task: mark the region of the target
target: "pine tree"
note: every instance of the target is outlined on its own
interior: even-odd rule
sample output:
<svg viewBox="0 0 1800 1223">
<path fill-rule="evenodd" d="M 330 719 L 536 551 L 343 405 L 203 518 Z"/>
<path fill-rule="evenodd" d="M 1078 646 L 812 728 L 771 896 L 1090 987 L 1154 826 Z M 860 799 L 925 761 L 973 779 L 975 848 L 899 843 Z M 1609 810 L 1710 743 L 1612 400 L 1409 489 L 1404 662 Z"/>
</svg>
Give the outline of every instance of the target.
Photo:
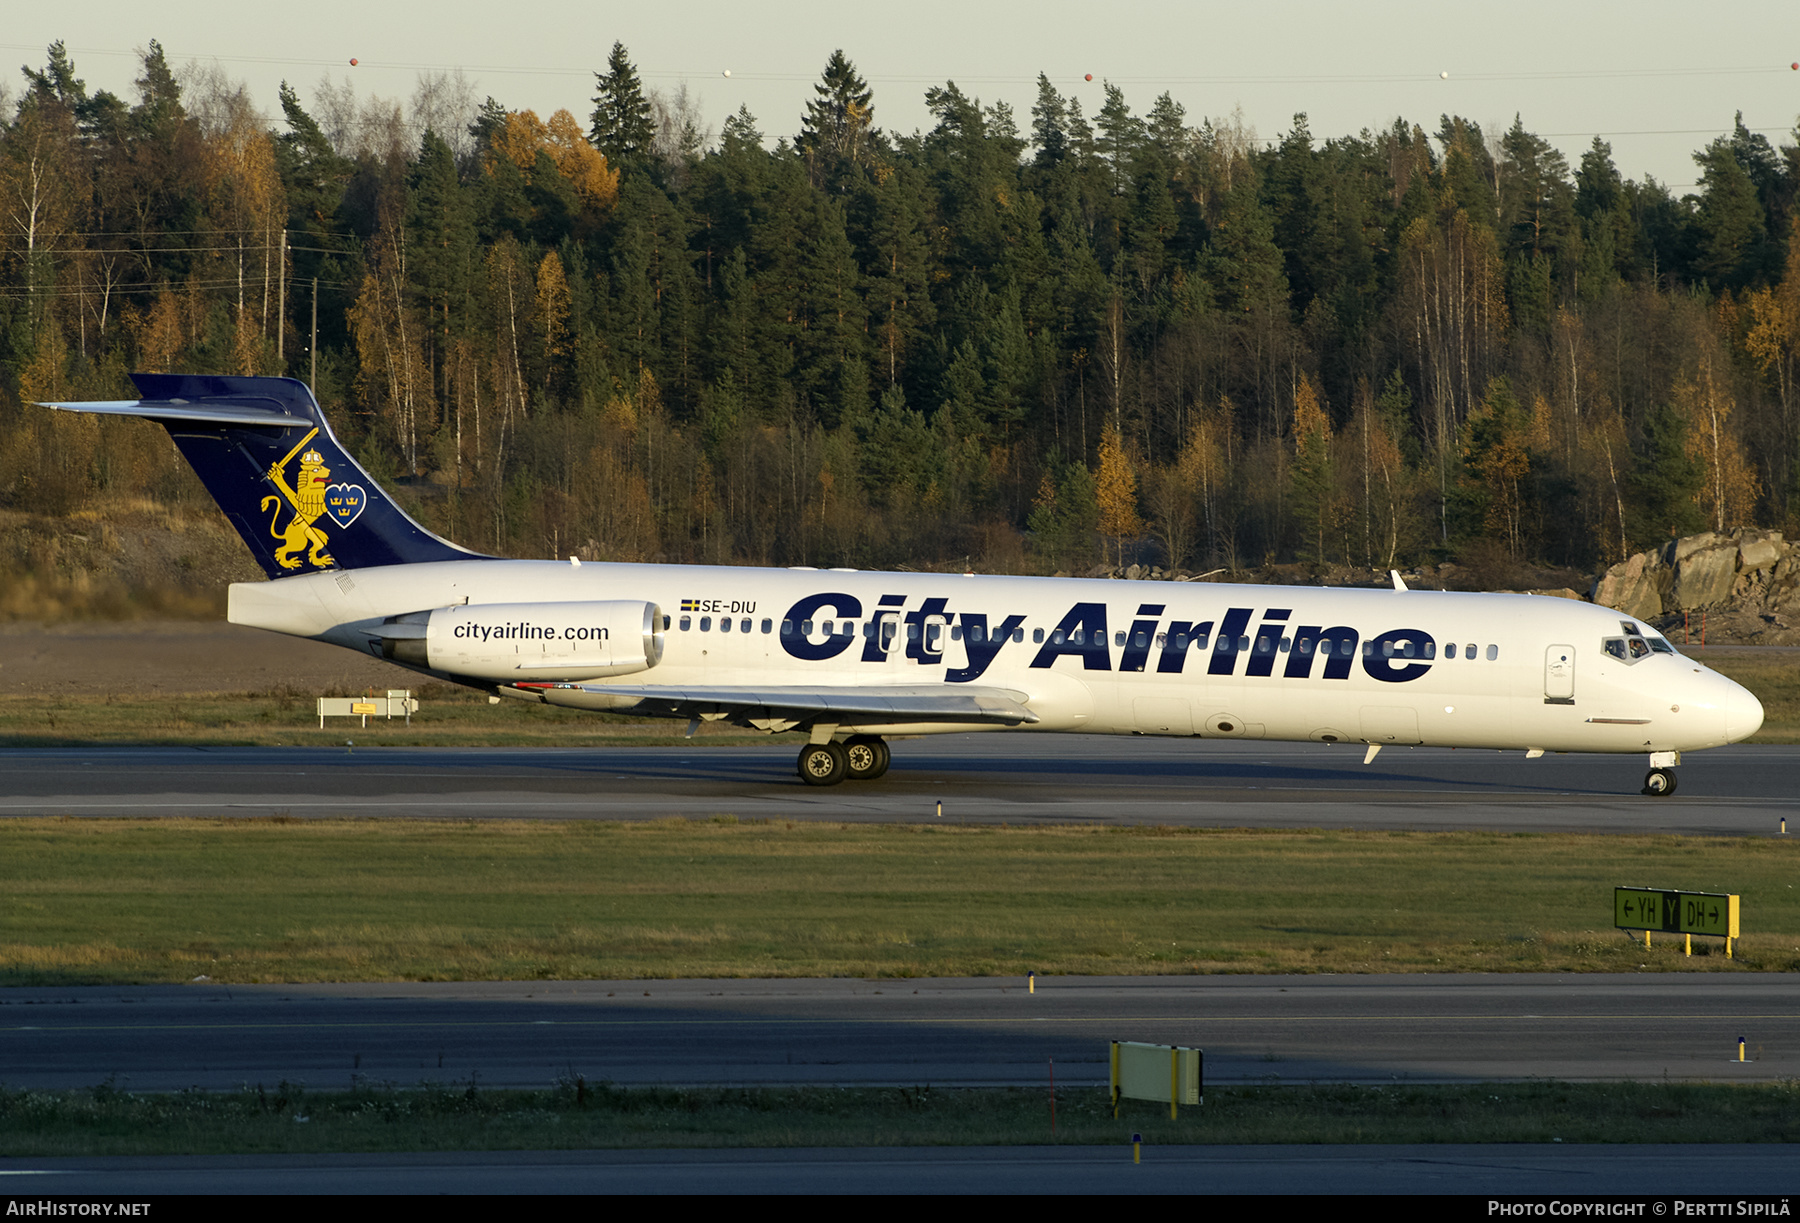
<svg viewBox="0 0 1800 1223">
<path fill-rule="evenodd" d="M 630 166 L 649 156 L 655 132 L 652 107 L 645 97 L 635 68 L 621 42 L 615 42 L 608 59 L 608 70 L 603 74 L 596 74 L 598 92 L 594 99 L 590 135 L 592 142 L 614 167 Z"/>
<path fill-rule="evenodd" d="M 845 171 L 867 165 L 881 134 L 873 126 L 872 92 L 840 48 L 832 54 L 815 89 L 816 99 L 807 103 L 802 130 L 794 145 L 806 162 L 815 187 L 836 181 L 842 190 L 841 177 Z"/>
</svg>

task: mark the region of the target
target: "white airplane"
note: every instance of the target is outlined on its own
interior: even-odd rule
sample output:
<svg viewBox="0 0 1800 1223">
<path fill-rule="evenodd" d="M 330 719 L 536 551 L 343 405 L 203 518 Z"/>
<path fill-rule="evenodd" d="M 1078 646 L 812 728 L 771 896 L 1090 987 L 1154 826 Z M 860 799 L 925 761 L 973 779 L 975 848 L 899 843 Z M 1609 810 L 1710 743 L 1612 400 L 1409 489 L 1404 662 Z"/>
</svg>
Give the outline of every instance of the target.
<svg viewBox="0 0 1800 1223">
<path fill-rule="evenodd" d="M 1648 755 L 1644 794 L 1672 795 L 1681 753 L 1740 741 L 1761 727 L 1763 707 L 1747 689 L 1680 654 L 1656 631 L 1614 610 L 1543 596 L 1408 591 L 1395 573 L 1392 590 L 1131 582 L 992 576 L 506 560 L 477 555 L 433 535 L 405 515 L 340 447 L 305 383 L 281 378 L 134 374 L 141 400 L 45 404 L 58 409 L 143 417 L 163 424 L 272 580 L 230 586 L 229 621 L 348 647 L 488 694 L 575 708 L 687 719 L 806 734 L 797 769 L 814 786 L 881 777 L 890 760 L 884 736 L 991 730 L 1363 743 L 1366 764 L 1387 744 Z"/>
</svg>

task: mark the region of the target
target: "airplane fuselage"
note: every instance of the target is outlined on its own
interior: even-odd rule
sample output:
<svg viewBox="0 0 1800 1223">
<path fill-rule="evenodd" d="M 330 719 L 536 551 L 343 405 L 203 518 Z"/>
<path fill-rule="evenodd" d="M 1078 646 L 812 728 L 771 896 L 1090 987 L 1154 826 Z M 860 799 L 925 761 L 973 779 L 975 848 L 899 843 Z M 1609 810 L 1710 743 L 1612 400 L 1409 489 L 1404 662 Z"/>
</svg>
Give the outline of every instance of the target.
<svg viewBox="0 0 1800 1223">
<path fill-rule="evenodd" d="M 1012 724 L 845 719 L 831 724 L 835 736 L 1003 729 L 1631 753 L 1693 751 L 1742 739 L 1761 725 L 1762 706 L 1739 685 L 1671 649 L 1661 638 L 1618 612 L 1569 600 L 1528 595 L 755 568 L 469 560 L 333 571 L 232 586 L 230 620 L 376 653 L 385 619 L 434 609 L 461 608 L 454 632 L 490 661 L 480 676 L 428 664 L 413 669 L 501 693 L 583 708 L 633 708 L 630 689 L 857 688 L 935 685 L 1009 691 L 1036 719 Z M 660 659 L 607 679 L 601 698 L 580 683 L 584 643 L 608 630 L 583 618 L 584 607 L 620 600 L 652 604 L 665 616 Z"/>
</svg>

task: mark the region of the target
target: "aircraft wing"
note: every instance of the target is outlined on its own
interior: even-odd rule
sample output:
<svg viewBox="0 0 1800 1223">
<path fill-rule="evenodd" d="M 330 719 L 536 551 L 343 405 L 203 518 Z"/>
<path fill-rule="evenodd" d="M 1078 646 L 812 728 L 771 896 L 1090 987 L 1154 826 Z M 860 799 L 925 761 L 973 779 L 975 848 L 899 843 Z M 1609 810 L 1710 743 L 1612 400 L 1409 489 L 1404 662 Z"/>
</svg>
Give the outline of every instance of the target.
<svg viewBox="0 0 1800 1223">
<path fill-rule="evenodd" d="M 1015 690 L 961 685 L 770 687 L 623 685 L 568 682 L 522 682 L 510 686 L 539 694 L 551 703 L 582 708 L 617 710 L 632 709 L 669 716 L 732 716 L 799 723 L 823 718 L 859 723 L 967 722 L 1012 725 L 1036 723 L 1040 717 L 1025 706 L 1029 695 Z"/>
</svg>

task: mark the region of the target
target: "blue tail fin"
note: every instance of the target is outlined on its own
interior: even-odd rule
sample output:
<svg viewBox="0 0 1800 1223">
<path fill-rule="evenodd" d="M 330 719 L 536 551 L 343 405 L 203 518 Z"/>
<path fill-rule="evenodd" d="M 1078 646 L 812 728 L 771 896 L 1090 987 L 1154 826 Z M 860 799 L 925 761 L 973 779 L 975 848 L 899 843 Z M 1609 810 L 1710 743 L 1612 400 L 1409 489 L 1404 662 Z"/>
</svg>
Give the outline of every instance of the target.
<svg viewBox="0 0 1800 1223">
<path fill-rule="evenodd" d="M 306 384 L 289 378 L 148 374 L 131 375 L 143 399 L 97 403 L 53 403 L 46 406 L 68 410 L 139 416 L 160 422 L 271 578 L 324 570 L 480 558 L 424 529 L 396 506 L 338 443 Z"/>
</svg>

